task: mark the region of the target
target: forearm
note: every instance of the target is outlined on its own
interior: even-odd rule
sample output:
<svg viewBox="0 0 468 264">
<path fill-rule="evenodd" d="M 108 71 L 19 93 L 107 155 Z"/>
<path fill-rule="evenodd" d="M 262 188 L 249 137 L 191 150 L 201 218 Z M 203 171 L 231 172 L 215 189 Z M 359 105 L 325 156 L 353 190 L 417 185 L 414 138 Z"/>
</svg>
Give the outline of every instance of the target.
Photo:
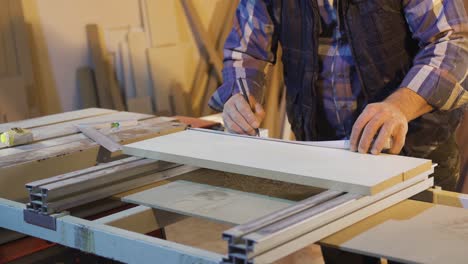
<svg viewBox="0 0 468 264">
<path fill-rule="evenodd" d="M 408 122 L 417 118 L 433 110 L 433 107 L 422 97 L 412 90 L 408 88 L 400 88 L 386 99 L 385 102 L 389 103 L 400 109 L 400 110 L 405 116 Z"/>
</svg>

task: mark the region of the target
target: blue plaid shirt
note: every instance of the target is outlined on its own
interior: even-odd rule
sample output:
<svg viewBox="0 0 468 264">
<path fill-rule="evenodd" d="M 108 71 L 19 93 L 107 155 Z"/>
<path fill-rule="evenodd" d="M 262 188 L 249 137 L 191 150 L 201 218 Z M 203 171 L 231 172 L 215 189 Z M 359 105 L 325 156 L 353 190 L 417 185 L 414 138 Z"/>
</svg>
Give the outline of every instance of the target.
<svg viewBox="0 0 468 264">
<path fill-rule="evenodd" d="M 468 95 L 466 82 L 468 58 L 468 19 L 461 0 L 442 1 L 436 0 L 403 0 L 405 16 L 413 36 L 419 43 L 420 49 L 413 62 L 413 66 L 400 86 L 411 89 L 421 96 L 436 109 L 443 110 L 455 109 L 468 102 Z M 235 80 L 242 78 L 247 80 L 247 91 L 261 101 L 263 101 L 265 77 L 275 57 L 272 51 L 272 23 L 263 0 L 241 0 L 235 16 L 233 29 L 227 39 L 224 51 L 223 85 L 211 96 L 209 104 L 215 110 L 222 111 L 225 102 L 233 95 L 240 92 Z M 341 37 L 337 28 L 336 10 L 332 0 L 318 0 L 322 22 L 322 30 L 319 41 L 320 77 L 318 81 L 318 93 L 321 98 L 327 119 L 341 137 L 347 137 L 356 117 L 357 98 L 361 91 L 355 69 L 354 60 L 351 55 L 349 43 L 339 41 Z"/>
</svg>

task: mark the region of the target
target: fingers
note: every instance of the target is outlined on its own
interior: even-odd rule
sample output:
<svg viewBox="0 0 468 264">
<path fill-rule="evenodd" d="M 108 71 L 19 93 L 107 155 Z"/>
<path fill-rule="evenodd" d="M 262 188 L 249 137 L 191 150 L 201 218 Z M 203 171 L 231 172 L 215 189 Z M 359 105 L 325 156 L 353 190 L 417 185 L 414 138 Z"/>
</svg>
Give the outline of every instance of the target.
<svg viewBox="0 0 468 264">
<path fill-rule="evenodd" d="M 350 139 L 350 147 L 351 151 L 356 151 L 358 150 L 359 142 L 362 133 L 367 124 L 372 118 L 374 114 L 374 112 L 371 106 L 372 105 L 369 105 L 358 118 L 355 123 L 353 127 Z"/>
<path fill-rule="evenodd" d="M 407 124 L 399 126 L 397 129 L 393 130 L 396 132 L 393 135 L 393 141 L 391 149 L 389 151 L 390 154 L 399 154 L 404 146 L 407 132 L 408 131 L 408 127 Z"/>
<path fill-rule="evenodd" d="M 361 153 L 368 153 L 371 145 L 378 131 L 382 126 L 385 122 L 385 117 L 381 116 L 376 116 L 368 122 L 365 128 L 359 141 L 359 145 L 358 150 Z"/>
<path fill-rule="evenodd" d="M 256 114 L 254 114 L 251 108 L 242 95 L 238 94 L 230 98 L 226 103 L 224 107 L 223 116 L 225 120 L 225 124 L 229 131 L 235 133 L 244 134 L 255 135 L 255 129 L 258 128 L 265 115 L 265 113 L 261 105 L 255 102 L 255 100 L 252 96 L 251 101 L 254 102 Z"/>
<path fill-rule="evenodd" d="M 236 124 L 229 116 L 229 115 L 223 113 L 223 118 L 224 124 L 227 129 L 230 133 L 243 134 L 245 134 L 244 133 L 243 129 Z"/>
<path fill-rule="evenodd" d="M 235 102 L 235 106 L 237 110 L 240 114 L 244 123 L 248 126 L 245 127 L 253 130 L 253 129 L 258 128 L 260 124 L 252 110 L 249 104 L 244 100 L 236 100 Z M 239 125 L 244 128 L 241 124 Z M 236 121 L 238 120 L 233 119 Z"/>
<path fill-rule="evenodd" d="M 388 153 L 395 154 L 399 154 L 404 145 L 406 135 L 408 128 L 408 121 L 400 110 L 388 103 L 376 103 L 368 105 L 354 124 L 350 140 L 350 149 L 353 151 L 358 151 L 361 153 L 368 153 L 371 147 L 371 153 L 376 155 L 380 154 L 386 145 L 386 143 L 393 139 L 392 146 Z"/>
<path fill-rule="evenodd" d="M 379 134 L 374 143 L 372 147 L 371 153 L 375 155 L 379 155 L 382 151 L 386 144 L 391 138 L 394 133 L 393 133 L 395 125 L 395 123 L 393 122 L 386 122 L 381 128 Z"/>
</svg>

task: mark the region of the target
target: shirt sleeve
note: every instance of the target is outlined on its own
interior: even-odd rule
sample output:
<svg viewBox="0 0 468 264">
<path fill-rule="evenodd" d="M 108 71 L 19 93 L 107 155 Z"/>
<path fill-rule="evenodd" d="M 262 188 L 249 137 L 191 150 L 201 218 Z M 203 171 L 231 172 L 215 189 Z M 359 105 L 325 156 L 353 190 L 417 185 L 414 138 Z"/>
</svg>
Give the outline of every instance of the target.
<svg viewBox="0 0 468 264">
<path fill-rule="evenodd" d="M 400 87 L 406 87 L 413 90 L 421 96 L 433 107 L 440 110 L 451 110 L 460 107 L 468 102 L 468 94 L 465 80 L 467 76 L 468 69 L 468 18 L 462 0 L 441 1 L 437 0 L 406 0 L 404 10 L 407 22 L 414 38 L 419 42 L 420 49 L 413 62 L 413 66 L 403 81 Z"/>
<path fill-rule="evenodd" d="M 265 78 L 270 64 L 275 64 L 278 41 L 277 32 L 274 21 L 270 15 L 270 5 L 271 0 L 241 0 L 236 12 L 233 28 L 227 38 L 224 49 L 224 58 L 223 83 L 215 92 L 209 100 L 209 106 L 215 110 L 222 111 L 225 103 L 231 96 L 240 92 L 238 79 L 244 79 L 246 86 L 246 92 L 254 96 L 259 102 L 263 102 Z"/>
</svg>

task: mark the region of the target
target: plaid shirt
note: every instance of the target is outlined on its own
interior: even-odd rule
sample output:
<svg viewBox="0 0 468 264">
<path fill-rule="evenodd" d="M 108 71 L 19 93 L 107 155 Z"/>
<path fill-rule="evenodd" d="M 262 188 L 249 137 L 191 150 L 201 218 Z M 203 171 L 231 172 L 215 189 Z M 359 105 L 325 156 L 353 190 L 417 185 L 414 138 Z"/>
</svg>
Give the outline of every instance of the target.
<svg viewBox="0 0 468 264">
<path fill-rule="evenodd" d="M 414 39 L 419 42 L 420 50 L 414 59 L 412 67 L 400 86 L 410 88 L 421 96 L 437 110 L 451 110 L 468 103 L 468 95 L 466 82 L 468 58 L 468 19 L 461 0 L 442 1 L 436 0 L 403 0 L 404 13 Z M 222 111 L 225 102 L 233 95 L 239 93 L 239 88 L 236 83 L 237 78 L 246 78 L 248 92 L 260 101 L 263 100 L 265 77 L 275 58 L 272 48 L 272 23 L 263 0 L 241 0 L 237 10 L 233 28 L 226 41 L 224 53 L 223 85 L 217 89 L 211 98 L 209 104 L 215 110 Z M 318 87 L 328 121 L 345 138 L 355 118 L 355 113 L 357 106 L 356 99 L 361 90 L 357 81 L 354 63 L 350 50 L 349 43 L 338 44 L 340 36 L 336 28 L 336 13 L 331 0 L 318 0 L 322 19 L 322 30 L 319 41 L 319 57 L 321 67 Z"/>
</svg>

